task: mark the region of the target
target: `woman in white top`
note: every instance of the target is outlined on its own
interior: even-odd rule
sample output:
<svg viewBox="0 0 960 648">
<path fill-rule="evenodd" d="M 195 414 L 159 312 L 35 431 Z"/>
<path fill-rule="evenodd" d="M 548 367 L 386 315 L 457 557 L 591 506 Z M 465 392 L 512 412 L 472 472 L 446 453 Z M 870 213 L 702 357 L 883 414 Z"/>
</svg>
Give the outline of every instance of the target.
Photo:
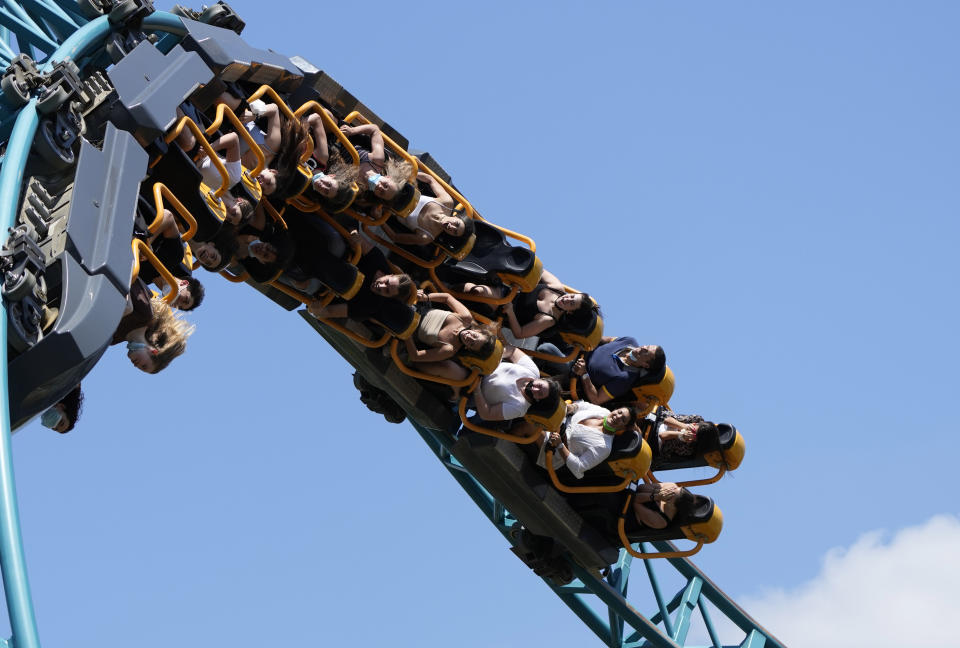
<svg viewBox="0 0 960 648">
<path fill-rule="evenodd" d="M 467 229 L 466 220 L 452 214 L 454 203 L 452 198 L 432 175 L 419 171 L 417 179 L 429 184 L 435 196 L 422 195 L 413 211 L 408 215 L 400 219 L 413 233 L 397 232 L 385 223 L 381 230 L 395 242 L 402 245 L 424 245 L 432 243 L 442 233 L 458 238 L 464 235 Z"/>
<path fill-rule="evenodd" d="M 541 467 L 546 467 L 544 443 L 548 442 L 554 450 L 553 461 L 554 470 L 565 465 L 577 479 L 582 479 L 586 471 L 598 465 L 608 457 L 612 449 L 614 436 L 633 427 L 637 418 L 637 411 L 631 407 L 622 407 L 612 411 L 585 401 L 579 401 L 568 406 L 568 419 L 564 441 L 559 432 L 546 433 L 538 443 L 541 447 L 538 463 Z"/>
</svg>

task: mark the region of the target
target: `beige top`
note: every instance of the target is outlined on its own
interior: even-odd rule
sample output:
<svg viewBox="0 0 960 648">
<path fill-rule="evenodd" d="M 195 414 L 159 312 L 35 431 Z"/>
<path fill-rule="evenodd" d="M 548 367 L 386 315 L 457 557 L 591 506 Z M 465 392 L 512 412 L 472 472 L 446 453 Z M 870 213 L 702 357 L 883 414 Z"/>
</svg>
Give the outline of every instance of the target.
<svg viewBox="0 0 960 648">
<path fill-rule="evenodd" d="M 439 334 L 451 312 L 437 309 L 429 310 L 421 319 L 417 332 L 418 338 L 425 344 L 432 346 L 437 345 Z"/>
</svg>

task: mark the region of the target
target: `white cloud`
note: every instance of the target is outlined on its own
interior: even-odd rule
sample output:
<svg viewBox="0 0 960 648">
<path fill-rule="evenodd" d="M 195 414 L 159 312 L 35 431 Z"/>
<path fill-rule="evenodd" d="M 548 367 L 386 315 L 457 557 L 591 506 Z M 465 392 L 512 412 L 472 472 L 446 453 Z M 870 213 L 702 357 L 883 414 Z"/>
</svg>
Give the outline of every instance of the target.
<svg viewBox="0 0 960 648">
<path fill-rule="evenodd" d="M 960 647 L 960 630 L 957 623 L 960 612 L 960 593 L 956 590 L 960 579 L 960 518 L 952 515 L 938 515 L 921 525 L 900 530 L 885 543 L 886 533 L 875 531 L 864 534 L 849 549 L 835 548 L 826 553 L 821 571 L 811 580 L 792 590 L 773 589 L 757 597 L 743 598 L 738 603 L 789 648 L 855 648 L 861 646 L 875 648 L 913 646 L 942 647 Z"/>
</svg>

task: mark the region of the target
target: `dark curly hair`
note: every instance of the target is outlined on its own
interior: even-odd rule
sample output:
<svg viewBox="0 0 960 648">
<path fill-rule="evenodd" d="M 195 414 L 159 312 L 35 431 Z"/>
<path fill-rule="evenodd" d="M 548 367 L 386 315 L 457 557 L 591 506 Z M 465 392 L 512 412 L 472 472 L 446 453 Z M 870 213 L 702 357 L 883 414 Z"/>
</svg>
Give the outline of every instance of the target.
<svg viewBox="0 0 960 648">
<path fill-rule="evenodd" d="M 64 397 L 58 404 L 64 408 L 64 412 L 69 422 L 69 426 L 61 433 L 69 432 L 73 429 L 81 414 L 84 397 L 80 384 L 79 384 Z"/>
</svg>

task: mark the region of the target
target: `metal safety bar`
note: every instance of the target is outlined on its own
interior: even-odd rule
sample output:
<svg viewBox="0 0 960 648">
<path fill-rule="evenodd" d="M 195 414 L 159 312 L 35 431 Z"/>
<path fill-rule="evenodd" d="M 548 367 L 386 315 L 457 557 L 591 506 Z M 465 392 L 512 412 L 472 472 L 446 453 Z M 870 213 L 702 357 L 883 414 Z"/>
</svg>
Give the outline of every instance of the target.
<svg viewBox="0 0 960 648">
<path fill-rule="evenodd" d="M 175 140 L 182 132 L 185 127 L 195 136 L 197 142 L 208 156 L 221 178 L 221 184 L 213 193 L 214 197 L 219 200 L 229 188 L 229 175 L 223 163 L 206 138 L 205 134 L 195 122 L 189 116 L 184 116 L 180 120 L 170 132 L 165 136 L 164 140 L 168 145 Z"/>
<path fill-rule="evenodd" d="M 138 277 L 140 269 L 140 255 L 142 254 L 146 259 L 158 272 L 170 288 L 170 291 L 163 296 L 163 301 L 168 304 L 172 303 L 178 296 L 178 281 L 156 256 L 150 246 L 144 241 L 138 238 L 134 238 L 131 245 L 133 253 L 133 263 L 131 275 L 131 286 Z"/>
<path fill-rule="evenodd" d="M 221 126 L 225 118 L 231 123 L 237 133 L 246 143 L 257 159 L 257 164 L 254 169 L 248 172 L 244 167 L 243 172 L 248 178 L 254 178 L 265 168 L 265 157 L 263 152 L 250 133 L 245 127 L 230 107 L 226 103 L 220 102 L 217 106 L 214 121 L 206 128 L 205 135 L 211 135 L 217 131 Z"/>
</svg>

